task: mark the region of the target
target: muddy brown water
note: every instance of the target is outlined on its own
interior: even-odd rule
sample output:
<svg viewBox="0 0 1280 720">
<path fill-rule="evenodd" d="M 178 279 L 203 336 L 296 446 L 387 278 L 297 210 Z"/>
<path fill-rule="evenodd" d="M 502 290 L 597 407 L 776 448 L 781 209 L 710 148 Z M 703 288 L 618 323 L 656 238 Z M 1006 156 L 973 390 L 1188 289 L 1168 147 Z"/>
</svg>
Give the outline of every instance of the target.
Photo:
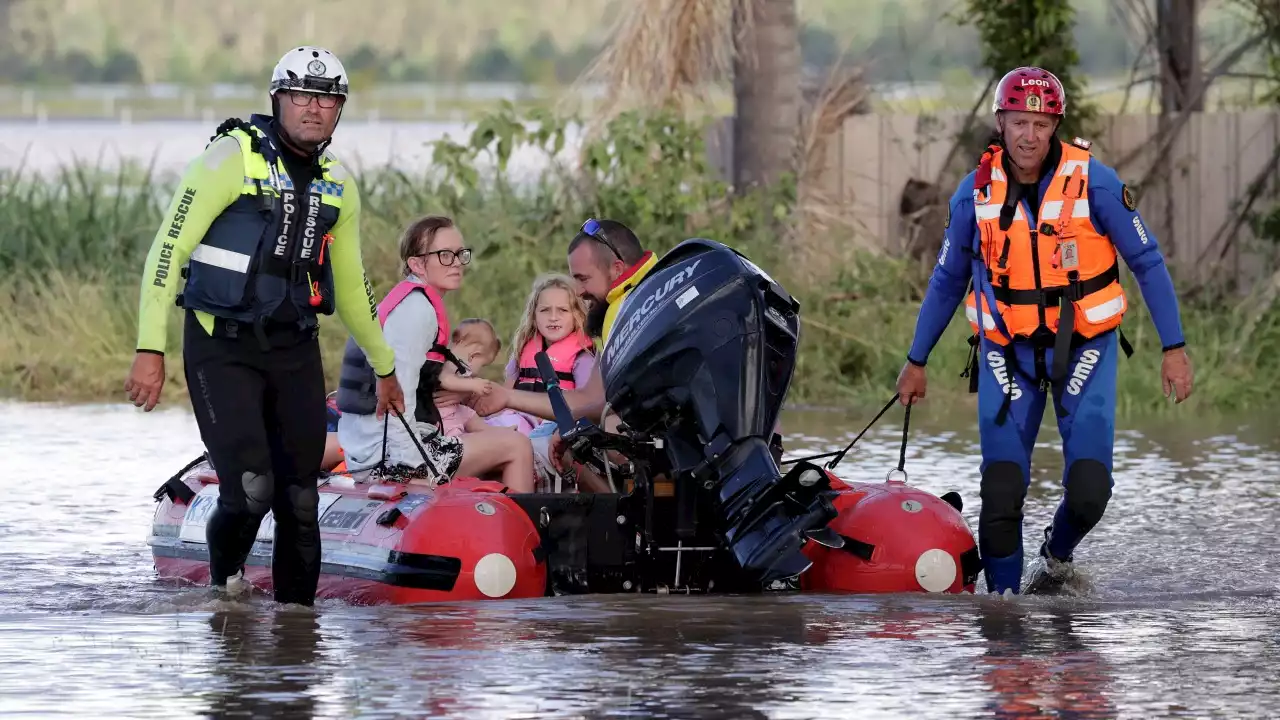
<svg viewBox="0 0 1280 720">
<path fill-rule="evenodd" d="M 1107 516 L 1076 555 L 1094 586 L 1083 598 L 932 596 L 585 597 L 369 609 L 326 600 L 313 609 L 277 606 L 266 597 L 239 604 L 211 602 L 201 590 L 157 582 L 146 542 L 156 485 L 201 450 L 193 419 L 181 409 L 143 413 L 121 405 L 65 406 L 0 403 L 0 573 L 0 713 L 7 717 L 88 717 L 815 718 L 1049 718 L 1280 717 L 1280 497 L 1280 435 L 1273 421 L 1183 422 L 1119 430 L 1115 492 Z M 933 492 L 959 491 L 971 526 L 977 521 L 977 437 L 970 418 L 956 413 L 939 427 L 923 409 L 906 458 L 911 484 Z M 876 409 L 850 415 L 798 411 L 787 416 L 789 454 L 829 449 L 852 438 Z M 1027 537 L 1036 537 L 1052 515 L 1062 468 L 1051 423 L 1042 430 L 1028 510 Z M 879 478 L 897 463 L 900 414 L 890 413 L 836 471 L 846 477 Z"/>
</svg>

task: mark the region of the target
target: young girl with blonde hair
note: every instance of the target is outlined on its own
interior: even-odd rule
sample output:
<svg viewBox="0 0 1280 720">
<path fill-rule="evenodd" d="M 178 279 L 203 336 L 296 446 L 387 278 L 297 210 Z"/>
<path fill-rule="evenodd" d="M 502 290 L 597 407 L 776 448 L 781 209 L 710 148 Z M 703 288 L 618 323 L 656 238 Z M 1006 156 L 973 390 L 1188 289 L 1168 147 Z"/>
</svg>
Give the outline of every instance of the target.
<svg viewBox="0 0 1280 720">
<path fill-rule="evenodd" d="M 546 387 L 537 368 L 535 357 L 538 352 L 546 351 L 559 379 L 561 388 L 566 390 L 584 386 L 589 378 L 595 362 L 595 347 L 586 332 L 586 308 L 572 279 L 562 274 L 552 273 L 539 276 L 533 283 L 521 322 L 513 335 L 510 358 L 505 370 L 506 387 L 545 393 Z M 486 419 L 492 425 L 512 427 L 527 435 L 540 426 L 547 425 L 554 429 L 554 424 L 517 411 L 508 410 Z"/>
</svg>

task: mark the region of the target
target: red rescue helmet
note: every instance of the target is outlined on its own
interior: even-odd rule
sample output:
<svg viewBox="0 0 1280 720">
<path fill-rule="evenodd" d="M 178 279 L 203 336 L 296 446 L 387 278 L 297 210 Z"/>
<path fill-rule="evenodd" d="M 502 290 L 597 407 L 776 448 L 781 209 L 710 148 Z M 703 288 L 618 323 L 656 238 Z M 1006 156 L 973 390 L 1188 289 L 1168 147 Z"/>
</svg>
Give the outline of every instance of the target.
<svg viewBox="0 0 1280 720">
<path fill-rule="evenodd" d="M 1038 67 L 1025 66 L 1013 69 L 1005 75 L 996 86 L 992 109 L 993 113 L 1003 110 L 1045 113 L 1061 117 L 1066 115 L 1066 98 L 1063 86 L 1057 77 L 1048 71 Z"/>
</svg>

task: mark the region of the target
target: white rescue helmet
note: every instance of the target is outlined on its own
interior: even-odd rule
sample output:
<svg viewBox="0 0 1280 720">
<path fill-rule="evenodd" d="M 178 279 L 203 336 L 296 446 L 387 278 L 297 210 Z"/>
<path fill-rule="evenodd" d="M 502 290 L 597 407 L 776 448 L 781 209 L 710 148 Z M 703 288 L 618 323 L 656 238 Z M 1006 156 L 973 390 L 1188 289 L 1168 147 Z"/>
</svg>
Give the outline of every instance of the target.
<svg viewBox="0 0 1280 720">
<path fill-rule="evenodd" d="M 273 98 L 279 90 L 348 96 L 349 80 L 344 67 L 337 57 L 327 49 L 313 46 L 301 46 L 287 52 L 274 67 L 270 84 L 270 94 Z"/>
</svg>

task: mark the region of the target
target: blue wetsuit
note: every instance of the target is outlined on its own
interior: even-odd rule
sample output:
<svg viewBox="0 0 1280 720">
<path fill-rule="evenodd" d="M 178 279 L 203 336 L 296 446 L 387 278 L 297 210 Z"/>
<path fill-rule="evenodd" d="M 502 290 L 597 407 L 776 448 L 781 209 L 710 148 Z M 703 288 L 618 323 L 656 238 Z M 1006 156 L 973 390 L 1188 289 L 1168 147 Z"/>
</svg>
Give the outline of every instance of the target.
<svg viewBox="0 0 1280 720">
<path fill-rule="evenodd" d="M 1020 590 L 1023 562 L 1022 507 L 1030 477 L 1030 459 L 1049 394 L 1054 398 L 1065 459 L 1064 496 L 1054 517 L 1045 549 L 1057 559 L 1070 561 L 1074 548 L 1101 518 L 1111 494 L 1117 361 L 1117 334 L 1113 331 L 1073 344 L 1066 378 L 1047 392 L 1035 376 L 1034 344 L 1020 339 L 1013 343 L 1017 371 L 1006 361 L 1004 348 L 983 337 L 977 365 L 979 430 L 981 438 L 982 508 L 979 521 L 979 542 L 989 591 Z M 1091 157 L 1088 174 L 1090 220 L 1099 233 L 1109 238 L 1136 278 L 1165 351 L 1184 345 L 1176 294 L 1155 237 L 1146 227 L 1139 213 L 1124 204 L 1124 186 L 1113 169 Z M 973 199 L 974 172 L 963 179 L 950 201 L 949 223 L 919 316 L 908 360 L 922 366 L 963 300 L 970 280 L 984 292 L 987 309 L 995 306 L 982 264 Z M 1035 204 L 1020 199 L 1023 211 L 1034 221 L 1061 152 L 1056 147 L 1046 162 Z M 1005 385 L 1011 382 L 1007 417 L 998 417 L 1006 398 Z M 1046 348 L 1045 366 L 1053 366 L 1053 348 Z"/>
</svg>

